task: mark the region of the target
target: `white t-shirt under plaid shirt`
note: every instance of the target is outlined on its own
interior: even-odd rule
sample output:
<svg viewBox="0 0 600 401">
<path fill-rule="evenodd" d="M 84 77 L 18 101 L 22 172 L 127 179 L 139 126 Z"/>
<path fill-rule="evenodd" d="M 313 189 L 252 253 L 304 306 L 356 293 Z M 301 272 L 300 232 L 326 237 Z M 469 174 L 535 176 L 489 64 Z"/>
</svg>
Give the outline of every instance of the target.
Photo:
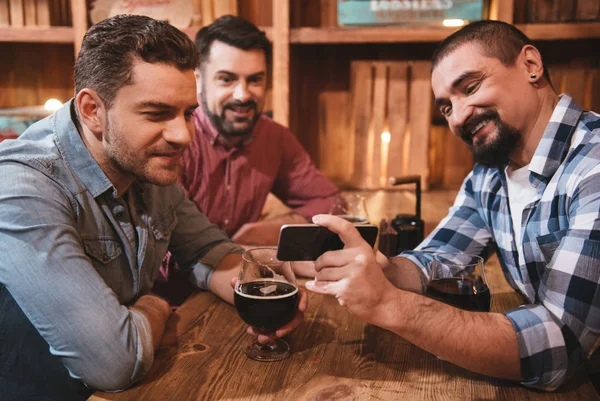
<svg viewBox="0 0 600 401">
<path fill-rule="evenodd" d="M 505 313 L 516 331 L 521 361 L 522 384 L 551 391 L 561 385 L 581 366 L 600 345 L 600 115 L 584 111 L 567 95 L 562 95 L 553 113 L 529 166 L 529 181 L 535 189 L 535 195 L 523 210 L 521 248 L 522 258 L 520 263 L 513 233 L 513 221 L 510 215 L 505 170 L 477 165 L 465 180 L 449 214 L 417 249 L 431 247 L 449 251 L 463 251 L 488 257 L 495 250 L 508 282 L 525 298 L 525 305 Z M 408 252 L 404 255 L 425 269 L 426 263 L 422 254 Z"/>
</svg>

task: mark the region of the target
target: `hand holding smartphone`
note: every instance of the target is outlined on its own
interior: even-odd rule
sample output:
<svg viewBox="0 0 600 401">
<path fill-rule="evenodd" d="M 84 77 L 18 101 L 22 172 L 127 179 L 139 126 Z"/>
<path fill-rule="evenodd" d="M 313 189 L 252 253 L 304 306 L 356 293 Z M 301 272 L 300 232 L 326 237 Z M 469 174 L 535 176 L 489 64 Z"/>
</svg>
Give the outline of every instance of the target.
<svg viewBox="0 0 600 401">
<path fill-rule="evenodd" d="M 283 225 L 280 230 L 279 240 L 277 254 L 277 258 L 282 261 L 313 261 L 326 252 L 332 250 L 339 250 L 344 248 L 344 244 L 340 239 L 339 235 L 322 226 L 314 224 L 291 224 L 289 225 Z M 354 226 L 359 232 L 363 239 L 372 247 L 374 246 L 378 232 L 377 226 L 369 224 Z"/>
</svg>

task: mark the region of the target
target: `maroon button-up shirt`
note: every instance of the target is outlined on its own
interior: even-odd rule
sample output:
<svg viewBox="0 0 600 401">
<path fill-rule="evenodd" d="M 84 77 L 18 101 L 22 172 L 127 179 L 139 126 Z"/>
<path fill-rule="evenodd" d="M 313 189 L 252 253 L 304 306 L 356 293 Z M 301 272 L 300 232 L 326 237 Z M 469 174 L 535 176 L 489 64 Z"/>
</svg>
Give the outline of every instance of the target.
<svg viewBox="0 0 600 401">
<path fill-rule="evenodd" d="M 313 215 L 330 211 L 332 200 L 339 195 L 339 191 L 315 166 L 293 133 L 287 128 L 262 115 L 256 124 L 251 137 L 232 148 L 225 147 L 219 140 L 219 134 L 200 106 L 194 114 L 195 138 L 184 154 L 182 162 L 181 181 L 190 198 L 212 223 L 216 224 L 231 237 L 243 224 L 259 220 L 267 195 L 271 192 L 297 213 L 310 219 Z"/>
<path fill-rule="evenodd" d="M 218 132 L 200 106 L 194 113 L 195 138 L 183 155 L 180 181 L 191 199 L 209 220 L 231 236 L 244 224 L 259 220 L 267 195 L 271 192 L 295 212 L 309 219 L 316 214 L 329 212 L 334 199 L 341 197 L 340 192 L 316 167 L 293 133 L 287 128 L 262 115 L 256 124 L 251 136 L 235 147 L 228 147 L 220 142 Z M 153 292 L 168 298 L 172 304 L 179 304 L 189 295 L 192 289 L 187 273 L 175 271 L 173 261 L 163 264 Z"/>
</svg>

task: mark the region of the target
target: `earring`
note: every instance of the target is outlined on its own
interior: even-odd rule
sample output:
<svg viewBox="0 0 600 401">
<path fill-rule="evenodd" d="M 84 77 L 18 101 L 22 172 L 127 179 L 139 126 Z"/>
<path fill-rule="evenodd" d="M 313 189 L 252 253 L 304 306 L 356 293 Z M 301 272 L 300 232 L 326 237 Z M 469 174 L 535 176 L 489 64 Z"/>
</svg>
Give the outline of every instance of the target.
<svg viewBox="0 0 600 401">
<path fill-rule="evenodd" d="M 533 72 L 530 76 L 531 79 L 536 79 L 537 77 L 538 76 L 534 73 Z"/>
</svg>

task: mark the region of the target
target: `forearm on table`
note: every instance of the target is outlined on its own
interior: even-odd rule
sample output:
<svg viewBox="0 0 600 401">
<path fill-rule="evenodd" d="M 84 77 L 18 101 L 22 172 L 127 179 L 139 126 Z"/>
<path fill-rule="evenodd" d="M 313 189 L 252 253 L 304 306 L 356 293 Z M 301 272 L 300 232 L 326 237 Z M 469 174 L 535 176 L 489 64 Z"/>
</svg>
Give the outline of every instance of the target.
<svg viewBox="0 0 600 401">
<path fill-rule="evenodd" d="M 472 371 L 491 376 L 517 381 L 521 379 L 519 350 L 516 334 L 510 320 L 502 314 L 492 313 L 470 312 L 461 310 L 412 292 L 397 290 L 389 294 L 384 302 L 373 315 L 373 319 L 370 323 L 394 332 L 413 344 L 441 358 Z"/>
<path fill-rule="evenodd" d="M 415 264 L 409 260 L 403 257 L 393 257 L 388 259 L 387 264 L 383 267 L 383 271 L 387 279 L 397 288 L 418 293 L 422 293 L 425 280 L 422 270 Z"/>
<path fill-rule="evenodd" d="M 171 312 L 168 302 L 159 297 L 152 295 L 144 295 L 137 300 L 129 309 L 134 310 L 145 316 L 149 323 L 152 333 L 153 348 L 156 350 L 161 340 L 166 324 Z"/>
</svg>

